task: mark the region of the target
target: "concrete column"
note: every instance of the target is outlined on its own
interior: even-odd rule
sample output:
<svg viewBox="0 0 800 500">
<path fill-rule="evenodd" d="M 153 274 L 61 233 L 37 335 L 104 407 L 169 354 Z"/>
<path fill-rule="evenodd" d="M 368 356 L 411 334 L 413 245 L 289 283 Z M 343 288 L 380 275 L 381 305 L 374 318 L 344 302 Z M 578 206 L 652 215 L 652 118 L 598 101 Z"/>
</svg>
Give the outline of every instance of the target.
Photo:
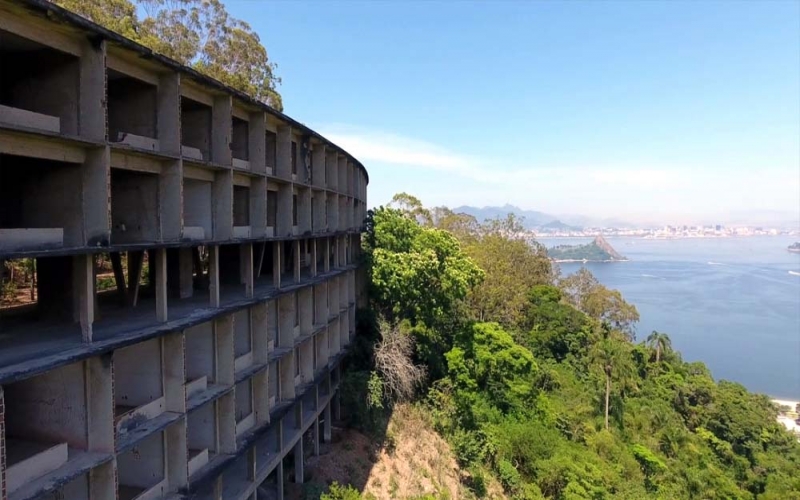
<svg viewBox="0 0 800 500">
<path fill-rule="evenodd" d="M 277 127 L 276 142 L 276 153 L 277 159 L 276 172 L 276 176 L 287 180 L 291 180 L 291 164 L 292 160 L 291 155 L 292 149 L 291 145 L 292 141 L 292 130 L 290 126 L 286 125 L 282 125 Z"/>
<path fill-rule="evenodd" d="M 284 466 L 283 459 L 281 459 L 278 464 L 276 470 L 276 479 L 277 500 L 284 500 Z"/>
<path fill-rule="evenodd" d="M 222 453 L 235 453 L 237 449 L 235 430 L 236 425 L 235 416 L 235 399 L 233 393 L 228 393 L 217 400 L 218 407 L 219 431 L 219 451 Z"/>
<path fill-rule="evenodd" d="M 210 303 L 211 307 L 220 307 L 220 294 L 219 271 L 219 247 L 215 245 L 208 246 L 209 254 L 209 268 L 208 273 L 209 285 Z"/>
<path fill-rule="evenodd" d="M 185 247 L 178 250 L 178 261 L 179 297 L 182 299 L 193 297 L 193 260 L 192 249 L 189 247 Z"/>
<path fill-rule="evenodd" d="M 256 479 L 256 469 L 257 461 L 256 459 L 257 455 L 256 451 L 256 447 L 254 444 L 247 452 L 247 459 L 248 463 L 247 472 L 247 477 L 248 481 L 254 482 Z"/>
<path fill-rule="evenodd" d="M 186 392 L 185 388 L 186 374 L 184 351 L 184 334 L 181 332 L 176 332 L 161 338 L 162 342 L 164 383 L 165 407 L 167 411 L 182 413 L 186 412 Z"/>
<path fill-rule="evenodd" d="M 213 238 L 216 240 L 226 240 L 231 239 L 232 235 L 233 219 L 233 170 L 225 170 L 216 172 L 214 181 L 212 185 L 213 223 Z M 228 121 L 230 124 L 230 117 Z"/>
<path fill-rule="evenodd" d="M 301 437 L 297 442 L 294 447 L 294 452 L 295 484 L 303 484 L 304 480 L 303 443 L 302 435 Z"/>
<path fill-rule="evenodd" d="M 116 464 L 116 459 L 111 461 L 90 470 L 88 474 L 89 478 L 89 499 L 93 500 L 100 499 L 109 499 L 116 498 L 117 493 L 116 488 L 116 479 L 117 475 Z"/>
<path fill-rule="evenodd" d="M 80 67 L 79 72 L 79 135 L 89 140 L 102 141 L 106 140 L 106 44 L 104 40 L 91 41 L 84 39 L 81 56 L 79 60 Z"/>
<path fill-rule="evenodd" d="M 5 438 L 5 417 L 4 394 L 2 386 L 0 386 L 0 500 L 6 500 L 6 461 Z"/>
<path fill-rule="evenodd" d="M 161 242 L 180 241 L 182 235 L 183 185 L 183 165 L 181 159 L 162 163 L 158 189 L 159 203 L 159 218 Z"/>
<path fill-rule="evenodd" d="M 255 178 L 251 179 L 250 194 L 250 202 L 249 215 L 251 230 L 251 235 L 258 238 L 266 236 L 267 220 L 267 179 L 263 178 Z"/>
<path fill-rule="evenodd" d="M 168 487 L 171 492 L 186 487 L 188 483 L 188 468 L 187 443 L 188 439 L 187 432 L 187 421 L 185 417 L 166 428 L 166 457 Z"/>
<path fill-rule="evenodd" d="M 276 289 L 281 287 L 281 258 L 282 242 L 278 241 L 273 243 L 273 285 Z"/>
<path fill-rule="evenodd" d="M 326 187 L 329 189 L 336 190 L 338 185 L 338 176 L 337 172 L 338 160 L 338 153 L 334 150 L 326 150 Z"/>
<path fill-rule="evenodd" d="M 180 73 L 170 71 L 161 75 L 160 74 L 157 95 L 157 129 L 160 151 L 166 154 L 180 156 L 181 152 L 180 91 Z"/>
<path fill-rule="evenodd" d="M 250 170 L 257 173 L 266 173 L 266 117 L 263 111 L 249 113 L 248 140 Z"/>
<path fill-rule="evenodd" d="M 311 264 L 311 271 L 312 277 L 316 277 L 318 273 L 317 265 L 318 255 L 318 239 L 314 238 L 312 241 Z"/>
<path fill-rule="evenodd" d="M 75 319 L 80 323 L 83 342 L 92 342 L 93 325 L 95 310 L 95 298 L 94 289 L 95 285 L 93 259 L 91 253 L 73 256 L 73 277 L 75 308 L 76 315 Z"/>
<path fill-rule="evenodd" d="M 168 319 L 167 290 L 167 276 L 166 249 L 160 248 L 149 254 L 154 257 L 155 265 L 155 283 L 156 305 L 156 314 L 158 322 L 166 322 Z"/>
<path fill-rule="evenodd" d="M 110 151 L 108 146 L 87 149 L 81 172 L 82 178 L 82 211 L 80 215 L 83 219 L 83 241 L 71 243 L 79 244 L 91 247 L 106 246 L 110 243 L 109 189 L 110 183 Z M 105 128 L 101 137 L 105 137 Z"/>
<path fill-rule="evenodd" d="M 321 143 L 316 143 L 313 145 L 312 156 L 312 169 L 313 185 L 317 187 L 324 187 L 326 182 L 325 178 L 326 168 L 326 145 Z"/>
<path fill-rule="evenodd" d="M 230 166 L 232 162 L 232 153 L 230 145 L 232 141 L 232 100 L 231 95 L 218 95 L 214 99 L 212 109 L 212 133 L 211 156 L 214 163 L 225 166 Z"/>
<path fill-rule="evenodd" d="M 331 409 L 331 405 L 330 400 L 325 407 L 323 413 L 323 439 L 326 443 L 330 443 L 332 438 L 332 428 L 331 419 L 332 415 Z"/>
<path fill-rule="evenodd" d="M 253 257 L 253 245 L 250 243 L 240 245 L 240 277 L 242 282 L 245 286 L 245 296 L 249 298 L 253 297 L 254 289 Z"/>
<path fill-rule="evenodd" d="M 114 432 L 114 404 L 112 372 L 112 354 L 106 354 L 101 356 L 93 357 L 86 360 L 84 366 L 86 383 L 87 413 L 87 451 L 109 453 L 115 453 Z M 112 476 L 112 487 L 115 485 Z"/>
<path fill-rule="evenodd" d="M 333 418 L 337 420 L 341 420 L 340 396 L 337 388 L 337 391 L 333 394 L 331 402 L 332 408 Z"/>
<path fill-rule="evenodd" d="M 295 283 L 300 283 L 300 241 L 296 239 L 293 243 L 294 253 L 294 279 Z"/>
<path fill-rule="evenodd" d="M 313 440 L 314 446 L 314 456 L 319 456 L 320 454 L 319 438 L 320 434 L 319 417 L 317 416 L 314 420 L 313 428 L 314 442 Z"/>
<path fill-rule="evenodd" d="M 327 274 L 330 270 L 330 262 L 331 246 L 331 242 L 330 238 L 325 238 L 325 247 L 324 270 Z"/>
</svg>

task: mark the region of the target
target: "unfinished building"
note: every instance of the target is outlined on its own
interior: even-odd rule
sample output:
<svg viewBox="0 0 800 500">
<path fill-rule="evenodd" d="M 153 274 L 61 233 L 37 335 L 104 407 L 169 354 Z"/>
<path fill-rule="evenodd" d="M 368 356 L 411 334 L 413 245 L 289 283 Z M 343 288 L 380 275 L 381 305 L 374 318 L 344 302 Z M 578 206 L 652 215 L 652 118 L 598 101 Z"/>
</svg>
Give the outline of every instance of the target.
<svg viewBox="0 0 800 500">
<path fill-rule="evenodd" d="M 331 435 L 331 421 L 338 413 L 339 364 L 354 336 L 356 305 L 363 301 L 364 278 L 358 264 L 366 202 L 367 172 L 355 158 L 300 123 L 252 99 L 43 0 L 0 0 L 0 269 L 30 269 L 30 290 L 3 290 L 0 325 L 0 500 L 146 500 L 166 498 L 231 499 L 283 498 L 284 480 L 303 481 L 303 459 Z"/>
</svg>

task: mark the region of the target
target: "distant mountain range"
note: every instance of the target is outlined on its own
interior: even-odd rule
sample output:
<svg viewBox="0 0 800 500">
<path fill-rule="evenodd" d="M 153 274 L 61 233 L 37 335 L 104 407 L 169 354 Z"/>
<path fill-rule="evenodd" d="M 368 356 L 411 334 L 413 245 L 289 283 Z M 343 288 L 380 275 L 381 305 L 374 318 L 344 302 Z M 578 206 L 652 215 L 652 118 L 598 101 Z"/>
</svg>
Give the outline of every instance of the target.
<svg viewBox="0 0 800 500">
<path fill-rule="evenodd" d="M 453 212 L 471 215 L 481 222 L 490 219 L 503 218 L 512 213 L 516 216 L 524 219 L 523 224 L 526 229 L 535 229 L 547 231 L 579 230 L 585 227 L 609 227 L 624 228 L 635 227 L 632 224 L 615 219 L 601 219 L 578 215 L 562 215 L 558 216 L 533 210 L 525 210 L 513 205 L 507 204 L 503 206 L 474 207 L 465 205 L 453 208 Z"/>
</svg>

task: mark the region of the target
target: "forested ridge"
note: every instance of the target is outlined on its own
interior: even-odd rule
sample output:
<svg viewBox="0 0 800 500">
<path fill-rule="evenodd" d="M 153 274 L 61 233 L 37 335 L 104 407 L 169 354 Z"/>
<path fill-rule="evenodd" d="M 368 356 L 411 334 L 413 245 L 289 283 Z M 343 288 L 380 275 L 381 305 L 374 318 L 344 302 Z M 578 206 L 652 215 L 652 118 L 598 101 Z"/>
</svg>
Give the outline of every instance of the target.
<svg viewBox="0 0 800 500">
<path fill-rule="evenodd" d="M 653 332 L 636 337 L 637 310 L 616 291 L 605 288 L 587 270 L 562 278 L 541 247 L 518 238 L 519 221 L 512 218 L 479 224 L 474 218 L 442 208 L 426 209 L 415 197 L 401 193 L 390 205 L 370 212 L 364 245 L 369 277 L 370 310 L 360 312 L 358 342 L 343 381 L 343 398 L 352 424 L 376 435 L 396 402 L 409 401 L 423 409 L 438 432 L 452 445 L 470 495 L 484 497 L 490 477 L 499 481 L 508 497 L 523 499 L 800 499 L 800 444 L 776 422 L 777 410 L 766 396 L 751 393 L 738 383 L 714 380 L 704 363 L 683 361 L 665 333 Z M 359 492 L 336 484 L 324 498 L 358 498 Z"/>
</svg>

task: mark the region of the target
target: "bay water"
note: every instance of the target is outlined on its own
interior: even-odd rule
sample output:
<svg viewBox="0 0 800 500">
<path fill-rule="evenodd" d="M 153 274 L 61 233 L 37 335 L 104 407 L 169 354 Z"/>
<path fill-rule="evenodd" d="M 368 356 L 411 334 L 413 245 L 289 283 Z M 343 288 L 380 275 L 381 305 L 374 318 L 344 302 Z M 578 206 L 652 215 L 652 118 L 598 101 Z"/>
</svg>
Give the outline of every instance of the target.
<svg viewBox="0 0 800 500">
<path fill-rule="evenodd" d="M 685 361 L 702 361 L 710 368 L 715 378 L 736 381 L 753 391 L 780 398 L 800 400 L 800 254 L 787 252 L 787 247 L 799 238 L 787 236 L 756 236 L 731 238 L 646 239 L 608 236 L 607 241 L 630 261 L 610 263 L 559 263 L 562 275 L 570 274 L 585 266 L 607 287 L 620 290 L 627 301 L 636 305 L 641 318 L 637 326 L 637 341 L 644 340 L 652 330 L 668 333 L 675 349 L 680 350 Z M 538 240 L 547 247 L 589 243 L 593 238 L 545 238 Z"/>
</svg>

